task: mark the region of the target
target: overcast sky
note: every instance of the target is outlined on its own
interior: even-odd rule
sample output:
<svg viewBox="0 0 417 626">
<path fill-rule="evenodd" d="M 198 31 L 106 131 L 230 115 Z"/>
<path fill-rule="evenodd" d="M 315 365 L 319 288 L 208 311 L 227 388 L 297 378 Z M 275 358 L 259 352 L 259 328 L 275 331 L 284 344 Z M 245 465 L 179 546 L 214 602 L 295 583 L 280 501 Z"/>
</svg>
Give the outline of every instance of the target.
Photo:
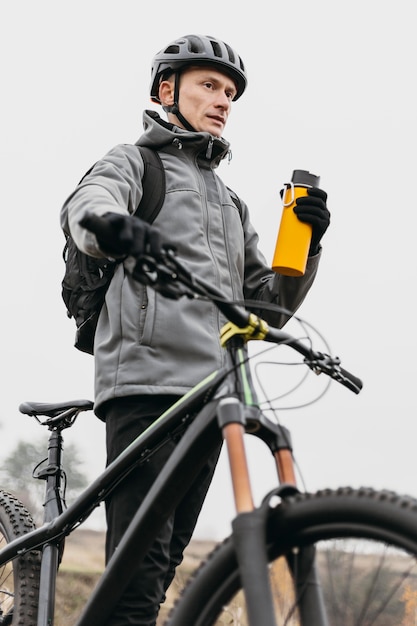
<svg viewBox="0 0 417 626">
<path fill-rule="evenodd" d="M 64 239 L 59 226 L 60 207 L 87 168 L 116 144 L 134 142 L 142 131 L 142 110 L 149 107 L 150 59 L 171 40 L 190 32 L 214 35 L 227 41 L 244 59 L 250 80 L 246 94 L 235 105 L 224 136 L 232 143 L 233 160 L 220 166 L 219 175 L 248 203 L 266 258 L 271 261 L 281 212 L 279 190 L 297 167 L 321 175 L 321 187 L 328 192 L 332 223 L 323 240 L 323 255 L 319 275 L 299 314 L 322 332 L 345 367 L 364 379 L 364 391 L 357 397 L 335 383 L 321 401 L 306 409 L 284 412 L 281 417 L 292 433 L 296 452 L 308 489 L 340 485 L 370 485 L 417 495 L 417 453 L 415 296 L 416 160 L 416 46 L 414 5 L 413 1 L 355 0 L 348 2 L 321 0 L 198 3 L 190 1 L 147 3 L 136 0 L 77 0 L 69 2 L 23 0 L 0 5 L 2 74 L 1 120 L 1 202 L 3 221 L 0 229 L 2 393 L 0 412 L 1 461 L 19 439 L 35 440 L 42 436 L 41 428 L 17 410 L 23 400 L 53 401 L 93 396 L 93 359 L 73 349 L 74 323 L 67 319 L 59 288 L 64 269 L 61 255 Z M 104 464 L 104 426 L 92 415 L 83 414 L 66 438 L 78 445 L 90 476 L 95 477 Z M 230 517 L 230 492 L 222 461 L 199 526 L 201 536 L 219 536 L 228 532 Z M 256 493 L 260 495 L 275 484 L 268 454 L 255 447 Z"/>
</svg>

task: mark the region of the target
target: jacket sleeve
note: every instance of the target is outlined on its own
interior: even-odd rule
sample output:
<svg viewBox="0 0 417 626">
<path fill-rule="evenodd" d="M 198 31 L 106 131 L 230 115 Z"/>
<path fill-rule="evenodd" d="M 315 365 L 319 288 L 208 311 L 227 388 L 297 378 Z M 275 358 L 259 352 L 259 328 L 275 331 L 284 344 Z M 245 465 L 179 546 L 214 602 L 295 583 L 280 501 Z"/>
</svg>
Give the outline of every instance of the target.
<svg viewBox="0 0 417 626">
<path fill-rule="evenodd" d="M 98 245 L 95 235 L 80 226 L 79 222 L 87 211 L 101 216 L 108 212 L 113 212 L 121 214 L 134 213 L 141 200 L 143 191 L 141 183 L 144 169 L 143 160 L 137 147 L 132 145 L 119 145 L 114 148 L 89 170 L 72 193 L 66 200 L 61 210 L 61 226 L 64 232 L 70 233 L 80 251 L 99 258 L 104 256 Z"/>
<path fill-rule="evenodd" d="M 284 310 L 275 312 L 266 310 L 256 311 L 264 319 L 272 325 L 281 328 L 300 307 L 313 283 L 316 275 L 321 254 L 321 249 L 317 255 L 308 258 L 305 275 L 298 277 L 290 277 L 277 274 L 268 265 L 258 247 L 259 237 L 250 221 L 247 206 L 242 202 L 242 218 L 245 240 L 245 261 L 244 296 L 246 300 L 256 300 L 276 304 Z"/>
</svg>

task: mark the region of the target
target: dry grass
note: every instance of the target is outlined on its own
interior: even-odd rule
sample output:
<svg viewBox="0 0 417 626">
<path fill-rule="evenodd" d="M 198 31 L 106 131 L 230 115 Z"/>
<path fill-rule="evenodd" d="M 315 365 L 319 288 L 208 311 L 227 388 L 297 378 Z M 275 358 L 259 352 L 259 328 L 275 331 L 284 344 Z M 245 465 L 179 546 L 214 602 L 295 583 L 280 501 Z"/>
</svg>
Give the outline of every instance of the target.
<svg viewBox="0 0 417 626">
<path fill-rule="evenodd" d="M 74 626 L 85 604 L 98 581 L 104 567 L 104 533 L 78 529 L 67 538 L 64 556 L 58 575 L 57 586 L 56 611 L 54 626 Z M 167 599 L 161 610 L 160 617 L 157 626 L 162 626 L 166 616 L 190 574 L 214 547 L 214 542 L 192 541 L 185 553 L 183 562 L 178 569 L 176 577 L 167 594 Z M 282 568 L 282 561 L 277 561 L 271 571 L 271 582 L 276 584 L 275 596 L 278 601 L 277 611 L 286 608 L 282 601 L 292 603 L 292 593 L 287 584 L 288 579 L 286 566 Z M 239 614 L 242 610 L 241 596 L 237 596 L 229 606 L 229 614 L 224 616 L 229 624 L 236 623 L 232 616 Z M 372 554 L 363 554 L 362 559 L 358 566 L 361 571 L 373 571 Z M 402 602 L 412 604 L 414 617 L 417 598 L 417 591 L 412 589 L 410 598 L 402 597 Z M 398 572 L 404 571 L 404 565 L 402 557 L 398 556 Z M 247 624 L 244 610 L 239 620 L 239 624 Z M 406 623 L 401 616 L 388 623 Z M 225 624 L 220 619 L 218 624 Z"/>
<path fill-rule="evenodd" d="M 69 536 L 66 540 L 64 556 L 58 573 L 55 616 L 55 626 L 73 626 L 80 614 L 87 600 L 98 581 L 104 567 L 104 533 L 100 532 L 78 529 Z M 186 551 L 183 562 L 171 587 L 168 591 L 166 604 L 162 607 L 158 626 L 163 623 L 164 618 L 175 600 L 176 595 L 191 572 L 212 548 L 214 543 L 201 541 L 193 541 Z"/>
<path fill-rule="evenodd" d="M 64 556 L 58 573 L 55 616 L 55 626 L 70 626 L 74 624 L 104 568 L 104 533 L 78 529 L 66 538 Z"/>
</svg>

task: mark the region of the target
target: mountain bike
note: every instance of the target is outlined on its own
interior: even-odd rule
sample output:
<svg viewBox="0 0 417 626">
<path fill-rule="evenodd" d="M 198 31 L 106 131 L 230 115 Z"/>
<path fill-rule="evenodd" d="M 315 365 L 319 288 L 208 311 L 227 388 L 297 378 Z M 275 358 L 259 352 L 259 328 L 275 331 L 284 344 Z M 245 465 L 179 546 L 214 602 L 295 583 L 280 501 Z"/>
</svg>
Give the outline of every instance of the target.
<svg viewBox="0 0 417 626">
<path fill-rule="evenodd" d="M 143 558 L 161 527 L 192 484 L 193 478 L 223 441 L 228 454 L 232 489 L 236 510 L 231 537 L 222 542 L 191 577 L 167 619 L 166 626 L 207 626 L 230 624 L 257 626 L 303 625 L 308 626 L 393 625 L 406 624 L 417 593 L 417 502 L 409 497 L 369 488 L 354 489 L 347 487 L 308 493 L 298 487 L 290 431 L 273 417 L 273 403 L 263 408 L 253 381 L 248 343 L 256 340 L 299 355 L 304 370 L 326 376 L 358 394 L 363 382 L 341 366 L 340 358 L 314 349 L 309 336 L 296 337 L 269 325 L 257 314 L 262 304 L 227 302 L 218 290 L 191 274 L 171 249 L 164 249 L 156 259 L 148 255 L 131 260 L 131 276 L 171 298 L 187 297 L 212 300 L 226 320 L 219 338 L 225 351 L 225 365 L 208 376 L 157 419 L 70 504 L 65 505 L 65 477 L 62 460 L 63 431 L 73 425 L 79 413 L 94 409 L 90 400 L 53 403 L 24 402 L 19 411 L 32 416 L 49 431 L 47 464 L 37 469 L 36 477 L 45 481 L 44 524 L 35 529 L 31 515 L 13 494 L 0 490 L 0 624 L 41 626 L 54 625 L 55 585 L 66 537 L 80 526 L 133 469 L 143 464 L 168 440 L 176 439 L 177 446 L 136 514 L 76 622 L 76 626 L 94 626 L 104 624 L 123 593 L 135 564 Z M 275 461 L 278 485 L 255 507 L 245 441 L 250 436 L 259 438 Z"/>
</svg>

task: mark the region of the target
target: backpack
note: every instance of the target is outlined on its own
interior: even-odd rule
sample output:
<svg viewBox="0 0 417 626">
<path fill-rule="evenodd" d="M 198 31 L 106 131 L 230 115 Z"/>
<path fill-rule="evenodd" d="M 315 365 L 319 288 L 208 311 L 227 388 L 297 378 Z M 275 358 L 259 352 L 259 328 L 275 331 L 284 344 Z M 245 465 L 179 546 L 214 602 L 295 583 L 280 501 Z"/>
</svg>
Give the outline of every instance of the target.
<svg viewBox="0 0 417 626">
<path fill-rule="evenodd" d="M 93 354 L 94 338 L 99 315 L 103 304 L 107 290 L 119 260 L 112 261 L 108 259 L 95 258 L 80 251 L 69 234 L 64 232 L 66 240 L 63 252 L 63 257 L 65 264 L 65 271 L 62 283 L 62 297 L 66 306 L 68 318 L 75 318 L 76 328 L 75 347 L 81 351 Z M 165 195 L 165 178 L 162 163 L 157 152 L 144 146 L 137 146 L 141 153 L 144 161 L 143 194 L 141 201 L 134 214 L 147 222 L 152 223 L 160 211 Z M 93 168 L 84 175 L 83 180 Z"/>
<path fill-rule="evenodd" d="M 70 235 L 65 232 L 66 241 L 63 252 L 63 257 L 65 264 L 65 273 L 62 282 L 62 297 L 67 309 L 68 318 L 74 318 L 76 325 L 75 347 L 82 352 L 93 354 L 94 338 L 99 315 L 104 302 L 105 296 L 119 260 L 112 261 L 108 259 L 95 258 L 80 251 Z M 143 189 L 143 195 L 134 215 L 150 223 L 154 221 L 162 206 L 165 196 L 165 175 L 163 166 L 158 152 L 147 147 L 137 146 L 141 153 L 144 163 L 144 173 L 142 181 Z M 232 190 L 228 188 L 231 197 L 242 217 L 242 210 L 240 199 Z M 90 169 L 82 179 L 94 168 Z"/>
</svg>

